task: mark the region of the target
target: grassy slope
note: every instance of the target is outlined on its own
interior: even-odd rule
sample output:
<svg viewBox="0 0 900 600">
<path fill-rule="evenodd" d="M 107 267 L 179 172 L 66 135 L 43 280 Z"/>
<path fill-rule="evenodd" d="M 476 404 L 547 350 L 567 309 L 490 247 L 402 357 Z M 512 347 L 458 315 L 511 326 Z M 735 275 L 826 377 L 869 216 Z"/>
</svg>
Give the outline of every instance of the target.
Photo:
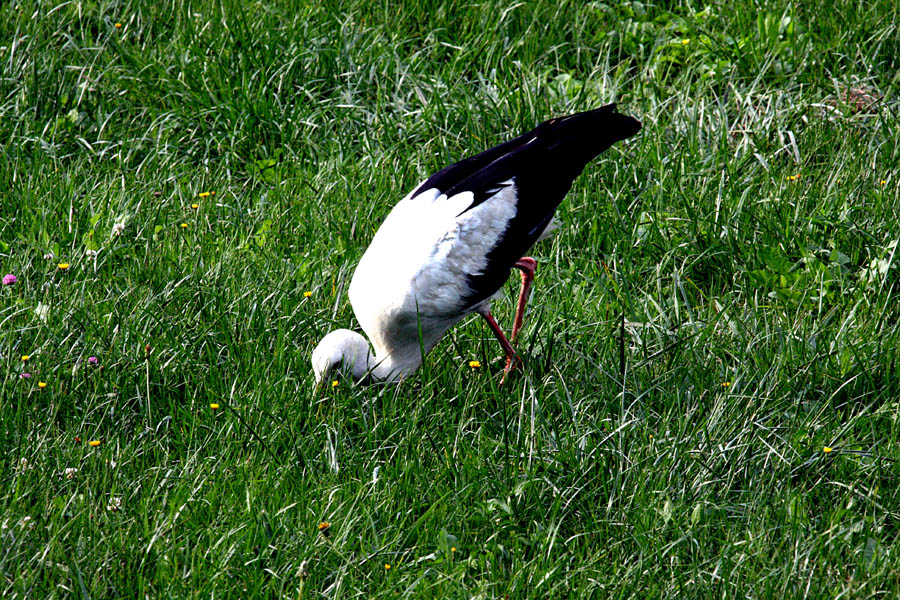
<svg viewBox="0 0 900 600">
<path fill-rule="evenodd" d="M 168 2 L 3 3 L 0 10 L 0 269 L 20 281 L 0 291 L 0 594 L 11 597 L 255 596 L 326 597 L 733 597 L 891 597 L 900 593 L 900 558 L 895 550 L 900 514 L 898 267 L 898 11 L 891 2 L 699 7 L 538 2 L 504 7 L 491 2 L 437 2 L 427 8 L 378 3 L 223 3 L 227 6 Z M 549 117 L 614 100 L 645 123 L 643 132 L 589 166 L 560 211 L 565 227 L 539 250 L 538 298 L 523 340 L 528 367 L 508 385 L 499 388 L 497 352 L 489 332 L 475 321 L 455 329 L 410 382 L 361 390 L 344 382 L 322 394 L 312 394 L 307 355 L 326 330 L 353 322 L 344 290 L 356 260 L 390 206 L 427 173 Z M 883 97 L 874 108 L 858 111 L 840 98 L 855 85 Z M 510 302 L 496 308 L 509 323 Z"/>
</svg>

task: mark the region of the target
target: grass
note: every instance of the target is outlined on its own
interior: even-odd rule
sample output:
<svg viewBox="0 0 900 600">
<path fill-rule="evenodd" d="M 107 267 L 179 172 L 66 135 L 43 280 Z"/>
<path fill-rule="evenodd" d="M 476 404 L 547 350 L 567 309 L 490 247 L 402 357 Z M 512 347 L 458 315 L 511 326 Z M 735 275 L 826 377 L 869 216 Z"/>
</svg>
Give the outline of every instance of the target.
<svg viewBox="0 0 900 600">
<path fill-rule="evenodd" d="M 891 1 L 724 4 L 451 1 L 399 6 L 385 2 L 92 2 L 12 2 L 0 7 L 0 269 L 19 280 L 0 289 L 0 594 L 5 597 L 578 598 L 886 598 L 899 596 L 900 446 L 900 329 L 898 85 L 900 12 Z M 346 381 L 314 394 L 308 355 L 328 329 L 355 324 L 345 291 L 357 260 L 389 208 L 428 173 L 558 115 L 612 101 L 644 122 L 643 131 L 590 164 L 559 211 L 564 227 L 533 252 L 539 263 L 535 300 L 520 344 L 527 364 L 508 384 L 497 385 L 503 365 L 489 331 L 474 319 L 454 328 L 412 379 L 400 385 L 359 388 Z M 495 305 L 501 323 L 511 323 L 512 301 Z"/>
</svg>

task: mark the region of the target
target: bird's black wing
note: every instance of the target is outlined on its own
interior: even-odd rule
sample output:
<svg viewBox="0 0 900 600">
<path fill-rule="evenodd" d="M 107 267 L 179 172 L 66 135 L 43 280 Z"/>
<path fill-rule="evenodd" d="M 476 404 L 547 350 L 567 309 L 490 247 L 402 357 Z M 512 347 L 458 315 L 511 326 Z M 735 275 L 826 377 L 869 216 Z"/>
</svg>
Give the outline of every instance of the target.
<svg viewBox="0 0 900 600">
<path fill-rule="evenodd" d="M 487 257 L 487 267 L 482 273 L 469 275 L 471 294 L 463 300 L 467 306 L 475 305 L 497 292 L 506 280 L 512 267 L 536 241 L 551 220 L 556 209 L 588 162 L 615 143 L 635 135 L 641 128 L 640 121 L 617 112 L 614 103 L 594 110 L 546 121 L 531 131 L 510 141 L 442 169 L 419 186 L 412 196 L 434 187 L 449 197 L 467 191 L 474 193 L 474 201 L 467 211 L 482 203 L 511 181 L 515 188 L 517 212 Z"/>
</svg>

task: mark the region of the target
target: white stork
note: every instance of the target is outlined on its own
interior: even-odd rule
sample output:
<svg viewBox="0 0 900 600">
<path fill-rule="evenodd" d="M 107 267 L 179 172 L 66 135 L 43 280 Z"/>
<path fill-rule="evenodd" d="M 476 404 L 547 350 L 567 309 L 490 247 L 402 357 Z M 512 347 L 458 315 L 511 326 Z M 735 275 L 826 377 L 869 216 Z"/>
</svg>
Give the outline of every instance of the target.
<svg viewBox="0 0 900 600">
<path fill-rule="evenodd" d="M 522 324 L 536 262 L 524 255 L 534 243 L 554 229 L 553 214 L 587 163 L 614 143 L 637 134 L 642 125 L 635 119 L 617 112 L 614 103 L 600 108 L 546 121 L 528 133 L 438 171 L 397 204 L 384 221 L 357 266 L 349 288 L 349 299 L 359 323 L 373 344 L 375 355 L 361 334 L 342 328 L 326 335 L 312 353 L 312 364 L 317 384 L 338 367 L 359 381 L 398 381 L 413 373 L 447 330 L 473 311 L 483 316 L 504 350 L 507 360 L 504 376 L 516 359 L 514 343 Z M 521 270 L 522 282 L 512 333 L 508 340 L 490 312 L 491 299 L 498 293 L 512 268 Z"/>
</svg>

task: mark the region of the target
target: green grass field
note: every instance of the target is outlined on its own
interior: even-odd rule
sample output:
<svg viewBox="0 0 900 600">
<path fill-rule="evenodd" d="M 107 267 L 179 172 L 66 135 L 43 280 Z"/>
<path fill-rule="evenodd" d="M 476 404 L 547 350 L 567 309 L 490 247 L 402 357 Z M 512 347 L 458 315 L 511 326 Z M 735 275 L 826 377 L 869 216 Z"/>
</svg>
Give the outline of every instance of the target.
<svg viewBox="0 0 900 600">
<path fill-rule="evenodd" d="M 900 258 L 900 9 L 893 0 L 729 3 L 499 2 L 491 0 L 432 2 L 127 2 L 96 0 L 54 3 L 28 0 L 0 3 L 0 271 L 18 280 L 0 288 L 0 591 L 3 598 L 895 598 L 900 596 Z M 611 102 L 643 121 L 643 131 L 590 164 L 557 214 L 563 223 L 557 236 L 533 249 L 539 264 L 534 297 L 521 344 L 526 367 L 501 387 L 502 356 L 489 330 L 475 317 L 452 330 L 413 378 L 397 386 L 358 387 L 346 380 L 315 393 L 308 355 L 327 330 L 356 326 L 345 292 L 356 263 L 389 208 L 429 173 L 557 116 Z M 494 313 L 509 328 L 518 279 L 513 276 Z"/>
</svg>

